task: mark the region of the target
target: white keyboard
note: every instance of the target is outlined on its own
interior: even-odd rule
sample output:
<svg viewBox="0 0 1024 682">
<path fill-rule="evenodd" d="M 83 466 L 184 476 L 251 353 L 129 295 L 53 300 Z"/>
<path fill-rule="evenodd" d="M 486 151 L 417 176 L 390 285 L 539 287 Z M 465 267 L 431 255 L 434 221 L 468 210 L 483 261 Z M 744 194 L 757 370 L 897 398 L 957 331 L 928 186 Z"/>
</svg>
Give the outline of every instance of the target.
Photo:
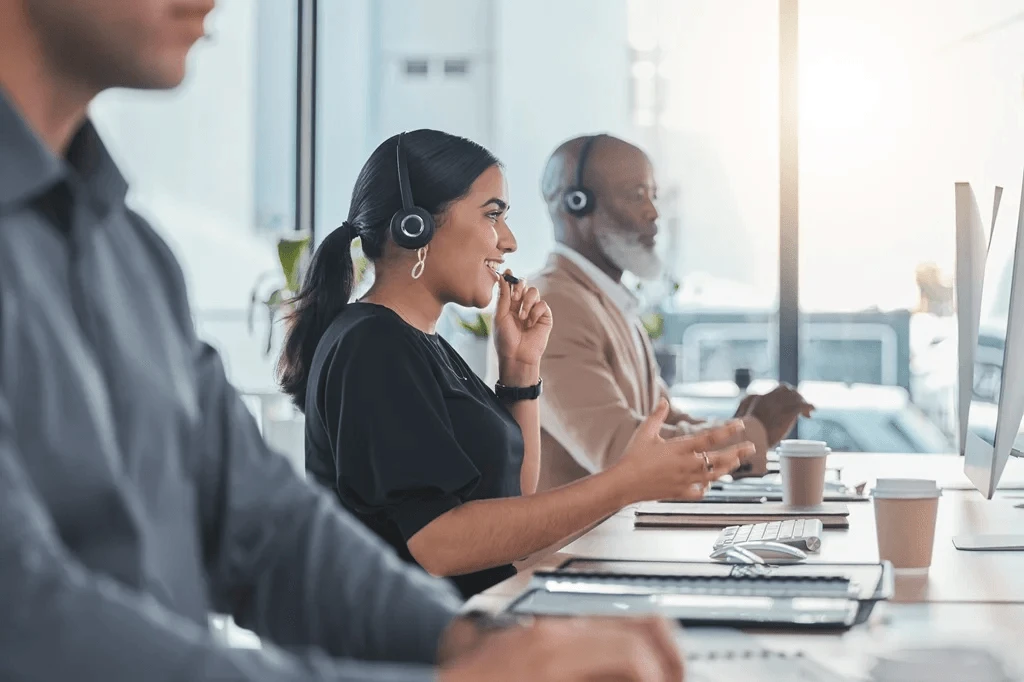
<svg viewBox="0 0 1024 682">
<path fill-rule="evenodd" d="M 722 530 L 714 544 L 715 549 L 728 545 L 752 541 L 773 541 L 791 545 L 810 552 L 817 552 L 820 548 L 823 527 L 821 520 L 807 518 L 726 527 Z"/>
</svg>

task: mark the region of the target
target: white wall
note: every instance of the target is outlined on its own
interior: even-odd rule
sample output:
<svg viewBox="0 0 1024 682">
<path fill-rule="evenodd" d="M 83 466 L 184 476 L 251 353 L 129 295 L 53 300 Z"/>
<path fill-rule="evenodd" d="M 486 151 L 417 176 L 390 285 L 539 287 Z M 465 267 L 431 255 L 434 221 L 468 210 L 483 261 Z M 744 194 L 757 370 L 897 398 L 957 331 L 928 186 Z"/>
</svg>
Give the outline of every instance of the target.
<svg viewBox="0 0 1024 682">
<path fill-rule="evenodd" d="M 477 0 L 448 0 L 426 3 L 409 0 L 355 0 L 321 4 L 319 16 L 317 205 L 316 234 L 320 241 L 347 217 L 351 192 L 358 172 L 373 149 L 386 138 L 403 130 L 431 127 L 466 136 L 486 145 L 493 119 L 489 91 L 493 58 L 490 46 L 490 3 Z M 465 77 L 444 77 L 444 58 L 469 58 L 471 68 Z M 404 69 L 406 59 L 425 59 L 430 63 L 427 77 L 406 77 Z"/>
<path fill-rule="evenodd" d="M 376 55 L 378 78 L 374 88 L 375 112 L 370 133 L 373 138 L 383 140 L 398 132 L 419 128 L 439 129 L 472 139 L 485 146 L 489 146 L 494 103 L 490 87 L 493 79 L 492 3 L 478 0 L 435 0 L 425 3 L 415 0 L 378 0 L 374 28 L 379 40 L 379 50 Z M 445 74 L 445 60 L 464 59 L 469 64 L 466 74 Z M 409 75 L 404 71 L 408 59 L 426 60 L 426 75 Z"/>
</svg>

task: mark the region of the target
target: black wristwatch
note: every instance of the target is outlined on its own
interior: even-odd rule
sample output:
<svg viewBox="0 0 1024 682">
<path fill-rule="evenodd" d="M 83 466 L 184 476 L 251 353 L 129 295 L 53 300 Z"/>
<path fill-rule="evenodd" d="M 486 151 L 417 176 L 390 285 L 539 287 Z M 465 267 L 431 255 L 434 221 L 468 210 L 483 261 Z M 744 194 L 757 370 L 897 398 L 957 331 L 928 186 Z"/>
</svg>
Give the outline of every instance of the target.
<svg viewBox="0 0 1024 682">
<path fill-rule="evenodd" d="M 533 400 L 538 399 L 541 394 L 542 384 L 542 380 L 539 380 L 537 384 L 527 387 L 511 387 L 503 385 L 500 381 L 495 384 L 495 394 L 501 400 L 507 402 L 514 402 L 524 400 Z"/>
</svg>

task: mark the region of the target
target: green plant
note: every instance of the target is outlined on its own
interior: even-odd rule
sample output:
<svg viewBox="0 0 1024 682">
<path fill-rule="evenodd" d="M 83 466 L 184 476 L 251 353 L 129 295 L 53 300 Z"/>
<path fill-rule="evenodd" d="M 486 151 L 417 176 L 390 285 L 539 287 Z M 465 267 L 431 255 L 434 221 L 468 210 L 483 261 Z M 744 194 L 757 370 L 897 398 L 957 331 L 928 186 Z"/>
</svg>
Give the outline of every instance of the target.
<svg viewBox="0 0 1024 682">
<path fill-rule="evenodd" d="M 666 290 L 655 300 L 648 302 L 647 311 L 641 314 L 640 319 L 651 341 L 656 342 L 664 336 L 664 312 L 672 310 L 672 300 L 680 289 L 680 284 L 674 277 L 666 276 L 664 282 Z M 642 295 L 643 289 L 643 282 L 637 282 L 636 289 L 638 296 Z"/>
<path fill-rule="evenodd" d="M 652 312 L 641 315 L 641 321 L 647 333 L 653 342 L 657 340 L 664 334 L 664 316 L 660 313 Z"/>
<path fill-rule="evenodd" d="M 458 318 L 458 323 L 461 328 L 467 331 L 475 337 L 485 339 L 489 337 L 492 317 L 491 313 L 477 313 L 475 319 L 467 320 L 460 315 Z"/>
<path fill-rule="evenodd" d="M 353 260 L 354 270 L 354 289 L 358 287 L 366 275 L 370 265 L 369 260 L 363 254 L 360 247 L 358 254 L 354 256 Z M 358 239 L 355 244 L 359 244 Z"/>
<path fill-rule="evenodd" d="M 308 259 L 310 239 L 308 235 L 299 235 L 280 238 L 277 243 L 277 252 L 280 269 L 275 272 L 266 273 L 259 278 L 251 293 L 248 321 L 249 332 L 254 332 L 254 317 L 256 309 L 262 305 L 265 309 L 269 321 L 265 349 L 266 355 L 271 352 L 273 340 L 273 325 L 280 311 L 289 307 L 291 299 L 298 293 Z M 264 282 L 271 277 L 279 278 L 283 276 L 284 284 L 271 292 L 263 299 L 259 300 L 259 292 Z"/>
</svg>

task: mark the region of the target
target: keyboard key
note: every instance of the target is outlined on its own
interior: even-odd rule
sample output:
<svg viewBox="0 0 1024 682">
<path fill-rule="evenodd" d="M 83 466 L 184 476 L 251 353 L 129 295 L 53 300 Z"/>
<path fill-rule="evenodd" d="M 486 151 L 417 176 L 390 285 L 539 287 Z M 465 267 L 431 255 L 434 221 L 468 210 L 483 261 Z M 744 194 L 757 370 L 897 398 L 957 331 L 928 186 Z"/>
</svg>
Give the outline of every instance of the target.
<svg viewBox="0 0 1024 682">
<path fill-rule="evenodd" d="M 787 520 L 782 523 L 780 527 L 777 535 L 780 540 L 789 539 L 794 536 L 794 532 L 795 524 L 793 520 Z"/>
<path fill-rule="evenodd" d="M 808 551 L 815 552 L 819 550 L 823 528 L 821 521 L 817 519 L 790 519 L 790 520 L 735 526 L 731 526 L 722 530 L 714 544 L 715 548 L 750 541 L 777 541 L 792 545 Z"/>
</svg>

